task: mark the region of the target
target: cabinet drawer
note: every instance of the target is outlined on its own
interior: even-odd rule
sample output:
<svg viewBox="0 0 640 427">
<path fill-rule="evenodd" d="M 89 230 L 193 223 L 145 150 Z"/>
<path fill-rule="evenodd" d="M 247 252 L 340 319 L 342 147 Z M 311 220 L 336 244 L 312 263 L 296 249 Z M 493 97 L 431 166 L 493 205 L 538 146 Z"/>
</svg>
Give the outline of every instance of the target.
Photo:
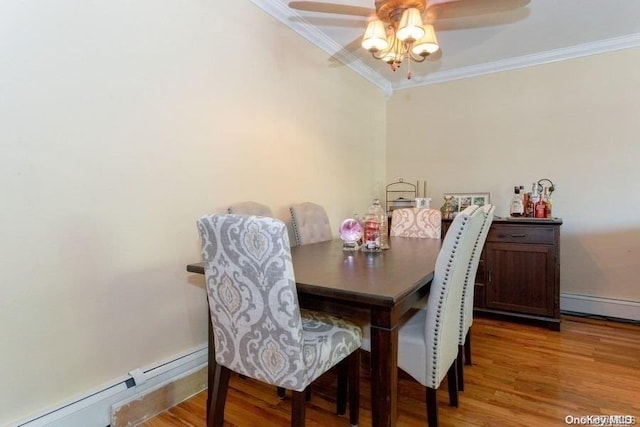
<svg viewBox="0 0 640 427">
<path fill-rule="evenodd" d="M 512 225 L 496 224 L 491 227 L 487 237 L 487 241 L 492 242 L 528 243 L 537 244 L 555 244 L 555 230 L 553 226 L 535 225 Z"/>
</svg>

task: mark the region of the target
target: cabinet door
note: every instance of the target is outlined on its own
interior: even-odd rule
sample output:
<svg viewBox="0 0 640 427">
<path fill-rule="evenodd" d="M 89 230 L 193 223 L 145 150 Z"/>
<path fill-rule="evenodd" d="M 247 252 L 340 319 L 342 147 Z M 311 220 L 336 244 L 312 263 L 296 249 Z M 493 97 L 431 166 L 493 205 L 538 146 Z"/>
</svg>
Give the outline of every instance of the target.
<svg viewBox="0 0 640 427">
<path fill-rule="evenodd" d="M 488 243 L 485 248 L 486 252 L 487 269 L 486 273 L 487 281 L 485 292 L 485 304 L 488 309 L 510 311 L 543 316 L 553 316 L 555 312 L 554 284 L 555 280 L 555 252 L 553 246 L 509 243 Z"/>
<path fill-rule="evenodd" d="M 485 294 L 486 272 L 486 250 L 483 248 L 479 262 L 475 280 L 474 293 L 474 308 L 485 308 Z"/>
</svg>

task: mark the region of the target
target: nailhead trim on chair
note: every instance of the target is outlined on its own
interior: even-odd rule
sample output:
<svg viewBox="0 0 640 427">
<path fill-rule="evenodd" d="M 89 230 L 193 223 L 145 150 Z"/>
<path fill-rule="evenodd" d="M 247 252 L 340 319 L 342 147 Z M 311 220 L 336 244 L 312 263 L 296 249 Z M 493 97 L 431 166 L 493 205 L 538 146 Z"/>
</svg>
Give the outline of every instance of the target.
<svg viewBox="0 0 640 427">
<path fill-rule="evenodd" d="M 464 230 L 467 226 L 469 218 L 464 218 L 456 237 L 454 246 L 453 246 L 448 264 L 447 271 L 444 276 L 443 283 L 439 297 L 436 318 L 436 327 L 434 331 L 434 347 L 437 347 L 439 342 L 440 321 L 442 310 L 442 306 L 444 303 L 444 296 L 450 277 L 450 271 L 459 242 Z M 433 357 L 432 377 L 436 379 L 437 375 L 436 369 L 437 363 L 436 352 L 434 352 Z"/>
<path fill-rule="evenodd" d="M 460 340 L 464 340 L 464 325 L 465 321 L 461 320 L 460 325 Z M 476 285 L 472 283 L 469 284 L 470 276 L 470 265 L 466 272 L 465 277 L 465 283 L 471 285 Z M 465 312 L 465 308 L 464 304 L 461 304 L 460 309 L 460 318 L 464 320 Z M 462 293 L 462 301 L 464 302 L 467 295 L 468 288 L 464 285 Z M 472 251 L 471 260 L 475 256 L 478 245 L 477 239 Z"/>
<path fill-rule="evenodd" d="M 465 277 L 465 285 L 463 288 L 462 299 L 463 303 L 460 308 L 461 321 L 460 324 L 460 330 L 459 345 L 464 345 L 465 337 L 466 333 L 465 329 L 466 325 L 465 316 L 465 302 L 469 292 L 468 286 L 475 286 L 475 270 L 473 273 L 474 277 L 471 277 L 471 261 L 468 269 L 467 269 Z M 489 212 L 485 212 L 485 218 L 481 229 L 481 233 L 485 232 L 485 238 L 488 231 L 484 228 L 488 227 L 487 221 L 493 222 L 493 211 L 490 210 Z M 472 250 L 471 260 L 474 260 L 474 257 L 479 256 L 478 251 L 482 251 L 484 244 L 484 240 L 480 246 L 477 239 Z M 473 304 L 473 301 L 469 301 L 470 304 Z"/>
<path fill-rule="evenodd" d="M 305 203 L 295 204 L 290 206 L 291 222 L 295 237 L 295 241 L 297 245 L 303 245 L 332 239 L 332 234 L 328 216 L 324 208 L 321 206 L 311 202 L 303 202 Z"/>
<path fill-rule="evenodd" d="M 290 213 L 292 221 L 293 231 L 294 229 L 294 235 L 296 240 L 296 244 L 299 246 L 301 245 L 299 237 L 299 233 L 298 231 L 293 208 L 290 207 Z"/>
</svg>

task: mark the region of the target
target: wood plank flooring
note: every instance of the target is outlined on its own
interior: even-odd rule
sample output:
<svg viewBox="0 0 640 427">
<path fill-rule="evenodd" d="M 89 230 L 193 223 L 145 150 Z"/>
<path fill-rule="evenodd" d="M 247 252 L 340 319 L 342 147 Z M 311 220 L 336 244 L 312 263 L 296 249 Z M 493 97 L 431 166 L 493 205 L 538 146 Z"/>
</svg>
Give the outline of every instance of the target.
<svg viewBox="0 0 640 427">
<path fill-rule="evenodd" d="M 560 333 L 540 327 L 476 317 L 472 330 L 472 348 L 473 366 L 465 366 L 465 391 L 460 394 L 459 408 L 449 407 L 445 379 L 438 393 L 440 426 L 565 426 L 565 416 L 600 415 L 635 415 L 635 424 L 640 426 L 640 325 L 563 315 Z M 225 427 L 290 426 L 290 399 L 278 400 L 274 388 L 250 379 L 242 379 L 234 375 L 231 380 L 225 413 Z M 349 426 L 348 416 L 335 416 L 335 375 L 330 372 L 316 382 L 306 413 L 307 427 Z M 423 387 L 406 375 L 401 373 L 399 385 L 399 406 L 398 427 L 426 426 L 425 392 Z M 206 390 L 141 425 L 147 427 L 204 426 L 206 409 Z M 361 385 L 361 409 L 360 426 L 371 426 L 370 379 L 368 372 L 368 358 L 364 357 Z"/>
</svg>

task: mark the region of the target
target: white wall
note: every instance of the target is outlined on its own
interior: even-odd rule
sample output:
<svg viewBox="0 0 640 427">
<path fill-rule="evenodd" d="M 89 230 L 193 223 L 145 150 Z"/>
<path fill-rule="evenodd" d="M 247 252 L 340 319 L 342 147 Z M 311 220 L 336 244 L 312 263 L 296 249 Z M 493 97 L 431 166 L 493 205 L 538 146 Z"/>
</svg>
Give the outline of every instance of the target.
<svg viewBox="0 0 640 427">
<path fill-rule="evenodd" d="M 0 199 L 0 426 L 78 396 L 126 373 L 206 343 L 206 303 L 202 279 L 185 273 L 185 264 L 200 259 L 195 219 L 237 201 L 254 200 L 268 204 L 284 219 L 289 203 L 310 200 L 327 206 L 334 229 L 342 218 L 367 208 L 373 196 L 380 196 L 384 175 L 385 104 L 379 90 L 345 68 L 330 68 L 327 56 L 246 1 L 221 2 L 160 0 L 93 2 L 74 0 L 35 2 L 8 0 L 0 2 Z"/>
<path fill-rule="evenodd" d="M 389 178 L 403 177 L 408 180 L 427 179 L 429 196 L 433 198 L 432 207 L 441 207 L 443 192 L 491 192 L 497 215 L 508 216 L 508 208 L 514 185 L 523 185 L 530 190 L 532 181 L 549 177 L 558 187 L 553 196 L 554 214 L 564 220 L 561 232 L 561 292 L 635 302 L 640 304 L 640 290 L 638 286 L 640 243 L 640 170 L 638 163 L 640 156 L 640 72 L 640 49 L 636 48 L 573 60 L 396 92 L 387 104 L 387 174 Z"/>
</svg>

